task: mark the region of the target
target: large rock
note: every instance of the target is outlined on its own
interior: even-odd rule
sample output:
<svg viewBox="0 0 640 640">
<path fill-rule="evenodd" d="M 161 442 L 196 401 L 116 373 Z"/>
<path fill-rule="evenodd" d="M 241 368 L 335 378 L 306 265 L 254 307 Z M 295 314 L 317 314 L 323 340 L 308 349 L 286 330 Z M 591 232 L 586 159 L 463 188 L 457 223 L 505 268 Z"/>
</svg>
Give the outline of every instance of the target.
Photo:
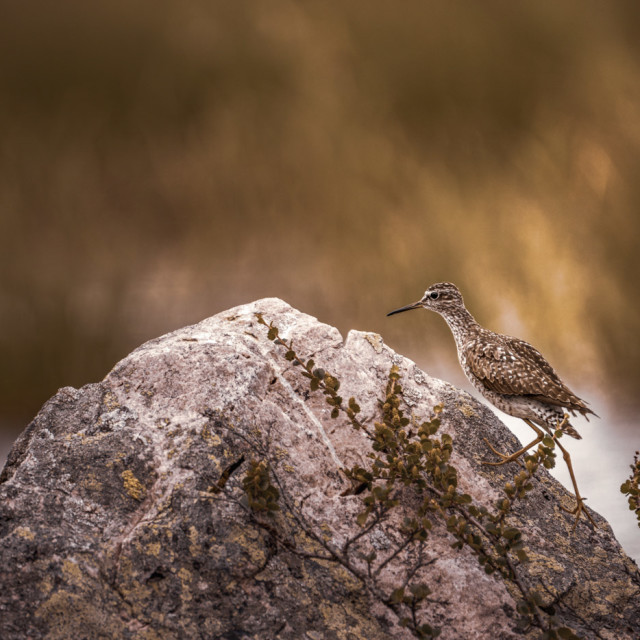
<svg viewBox="0 0 640 640">
<path fill-rule="evenodd" d="M 194 638 L 371 639 L 414 637 L 397 620 L 401 606 L 383 602 L 412 572 L 433 591 L 418 607 L 418 619 L 442 630 L 442 638 L 518 638 L 516 605 L 521 596 L 513 582 L 485 572 L 469 548 L 454 549 L 446 526 L 437 521 L 425 545 L 410 544 L 367 583 L 361 549 L 377 549 L 377 566 L 401 544 L 400 522 L 416 504 L 410 489 L 404 491 L 397 512 L 351 545 L 341 562 L 335 559 L 346 540 L 362 531 L 356 520 L 367 491 L 355 496 L 341 468 L 367 464 L 371 443 L 342 416 L 335 421 L 321 391 L 310 392 L 307 378 L 283 356 L 286 349 L 273 343 L 255 317 L 257 311 L 279 328 L 281 337 L 293 340 L 295 350 L 341 380 L 340 395 L 358 399 L 364 418 L 377 417 L 391 365 L 400 366 L 407 413 L 429 419 L 436 404 L 443 404 L 441 431 L 452 435 L 460 489 L 490 509 L 503 494 L 503 486 L 520 468 L 515 464 L 493 468 L 480 465 L 490 454 L 482 438 L 505 450 L 515 450 L 517 441 L 489 410 L 465 393 L 420 371 L 413 362 L 394 353 L 378 335 L 352 331 L 344 342 L 338 331 L 276 299 L 266 299 L 231 310 L 144 344 L 115 366 L 101 383 L 59 390 L 15 443 L 2 475 L 0 487 L 0 638 Z M 569 493 L 541 469 L 527 498 L 516 505 L 510 521 L 522 531 L 530 562 L 516 567 L 523 585 L 555 608 L 556 624 L 569 626 L 583 638 L 640 638 L 640 592 L 637 568 L 620 547 L 606 522 L 594 512 L 597 530 L 583 518 L 572 535 L 573 518 L 559 508 L 571 504 Z M 270 460 L 272 482 L 279 485 L 280 512 L 252 512 L 241 484 L 251 461 Z M 531 626 L 524 634 L 539 638 L 540 630 Z"/>
</svg>

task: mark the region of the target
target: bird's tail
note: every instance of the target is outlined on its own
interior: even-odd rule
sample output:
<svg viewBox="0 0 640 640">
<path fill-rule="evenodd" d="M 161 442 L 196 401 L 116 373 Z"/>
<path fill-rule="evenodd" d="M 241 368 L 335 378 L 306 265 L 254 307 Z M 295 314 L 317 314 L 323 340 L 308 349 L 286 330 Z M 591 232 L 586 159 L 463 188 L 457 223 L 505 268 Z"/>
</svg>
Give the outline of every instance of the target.
<svg viewBox="0 0 640 640">
<path fill-rule="evenodd" d="M 581 435 L 577 431 L 568 421 L 569 416 L 565 413 L 564 419 L 558 426 L 564 434 L 568 435 L 576 439 L 582 439 Z"/>
</svg>

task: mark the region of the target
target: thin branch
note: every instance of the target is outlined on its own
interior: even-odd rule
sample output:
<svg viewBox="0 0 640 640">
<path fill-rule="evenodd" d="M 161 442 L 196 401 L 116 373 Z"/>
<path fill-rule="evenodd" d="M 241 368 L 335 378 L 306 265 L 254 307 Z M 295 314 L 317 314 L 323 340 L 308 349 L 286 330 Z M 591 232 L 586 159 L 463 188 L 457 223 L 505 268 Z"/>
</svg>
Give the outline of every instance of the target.
<svg viewBox="0 0 640 640">
<path fill-rule="evenodd" d="M 380 564 L 374 573 L 374 577 L 377 577 L 383 569 L 410 545 L 414 541 L 412 537 L 407 537 L 407 539 L 390 555 L 382 562 Z"/>
</svg>

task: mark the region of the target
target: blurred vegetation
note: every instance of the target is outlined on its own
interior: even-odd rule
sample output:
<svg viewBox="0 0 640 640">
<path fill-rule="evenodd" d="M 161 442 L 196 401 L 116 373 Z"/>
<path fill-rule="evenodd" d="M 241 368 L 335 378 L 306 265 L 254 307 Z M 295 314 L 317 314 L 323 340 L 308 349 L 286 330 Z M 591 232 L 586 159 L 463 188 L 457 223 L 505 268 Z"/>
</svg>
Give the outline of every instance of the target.
<svg viewBox="0 0 640 640">
<path fill-rule="evenodd" d="M 590 0 L 449 2 L 407 0 L 401 7 L 381 0 L 362 2 L 272 0 L 162 2 L 3 3 L 0 43 L 0 419 L 26 421 L 58 387 L 99 380 L 117 360 L 145 339 L 259 297 L 276 295 L 344 331 L 355 328 L 379 331 L 393 347 L 428 363 L 456 355 L 447 327 L 439 319 L 415 312 L 400 323 L 385 318 L 385 312 L 418 299 L 429 284 L 442 280 L 456 281 L 476 319 L 491 328 L 527 338 L 542 350 L 573 387 L 595 389 L 627 411 L 637 408 L 640 371 L 638 306 L 640 175 L 640 4 L 631 1 L 595 2 Z"/>
<path fill-rule="evenodd" d="M 640 452 L 636 451 L 634 457 L 634 464 L 630 466 L 632 473 L 628 479 L 622 484 L 620 489 L 622 493 L 628 497 L 628 503 L 629 509 L 635 513 L 639 528 L 640 526 Z"/>
</svg>

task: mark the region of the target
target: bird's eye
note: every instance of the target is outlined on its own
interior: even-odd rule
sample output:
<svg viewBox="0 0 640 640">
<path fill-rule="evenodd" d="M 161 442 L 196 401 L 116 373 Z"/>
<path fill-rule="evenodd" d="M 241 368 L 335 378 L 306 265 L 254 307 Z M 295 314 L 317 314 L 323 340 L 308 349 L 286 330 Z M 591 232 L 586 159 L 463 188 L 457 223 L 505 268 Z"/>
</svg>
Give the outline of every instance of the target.
<svg viewBox="0 0 640 640">
<path fill-rule="evenodd" d="M 437 292 L 431 292 L 429 295 L 429 297 L 433 300 L 434 300 L 438 299 L 439 295 L 439 293 Z"/>
</svg>

